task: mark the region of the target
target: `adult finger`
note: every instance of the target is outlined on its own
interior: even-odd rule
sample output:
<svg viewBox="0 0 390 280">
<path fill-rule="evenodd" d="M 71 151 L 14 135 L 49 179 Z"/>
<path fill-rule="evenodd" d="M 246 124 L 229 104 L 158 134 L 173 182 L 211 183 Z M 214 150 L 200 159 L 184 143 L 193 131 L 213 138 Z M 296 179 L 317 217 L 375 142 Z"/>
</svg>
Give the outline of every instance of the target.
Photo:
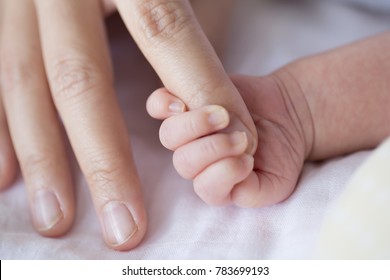
<svg viewBox="0 0 390 280">
<path fill-rule="evenodd" d="M 1 72 L 0 74 L 0 190 L 10 186 L 16 174 L 17 168 L 16 158 L 11 141 L 10 137 L 6 118 L 3 106 L 1 92 Z M 0 1 L 0 65 L 1 63 L 1 39 L 3 18 L 4 10 L 2 1 Z"/>
<path fill-rule="evenodd" d="M 70 228 L 74 215 L 74 202 L 72 180 L 62 139 L 60 127 L 49 92 L 42 62 L 38 31 L 33 3 L 27 0 L 16 1 L 4 0 L 4 24 L 2 33 L 1 60 L 1 81 L 3 93 L 3 99 L 12 138 L 27 188 L 34 225 L 38 231 L 45 235 L 52 236 L 60 235 Z"/>
<path fill-rule="evenodd" d="M 14 179 L 16 175 L 17 171 L 17 165 L 16 158 L 11 140 L 9 133 L 6 119 L 1 97 L 1 89 L 0 92 L 0 190 L 10 186 Z"/>
<path fill-rule="evenodd" d="M 225 72 L 223 67 L 211 45 L 202 31 L 195 17 L 187 0 L 139 0 L 127 1 L 115 0 L 116 4 L 120 13 L 130 32 L 139 46 L 162 80 L 168 91 L 179 97 L 191 109 L 198 108 L 205 105 L 216 104 L 224 107 L 234 116 L 229 129 L 248 132 L 249 138 L 248 152 L 253 154 L 257 145 L 257 133 L 252 120 L 241 97 Z"/>
<path fill-rule="evenodd" d="M 68 0 L 58 1 L 36 0 L 46 70 L 54 102 L 62 118 L 68 135 L 80 166 L 87 179 L 107 244 L 112 247 L 119 250 L 127 250 L 137 245 L 145 234 L 146 226 L 146 216 L 139 179 L 133 162 L 126 129 L 114 92 L 111 69 L 104 29 L 103 13 L 97 0 Z"/>
</svg>

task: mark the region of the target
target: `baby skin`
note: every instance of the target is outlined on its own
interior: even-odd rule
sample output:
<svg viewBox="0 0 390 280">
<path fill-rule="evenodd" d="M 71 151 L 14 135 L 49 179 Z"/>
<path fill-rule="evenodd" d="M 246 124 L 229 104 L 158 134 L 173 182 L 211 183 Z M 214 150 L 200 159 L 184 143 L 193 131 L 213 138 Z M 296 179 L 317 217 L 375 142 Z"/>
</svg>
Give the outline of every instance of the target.
<svg viewBox="0 0 390 280">
<path fill-rule="evenodd" d="M 174 151 L 173 164 L 180 175 L 185 178 L 193 180 L 195 192 L 206 202 L 213 205 L 224 205 L 232 202 L 243 207 L 260 207 L 279 202 L 290 195 L 295 186 L 304 162 L 306 152 L 305 139 L 302 125 L 294 110 L 290 97 L 278 87 L 277 81 L 270 78 L 263 78 L 237 76 L 231 78 L 239 91 L 248 108 L 256 127 L 258 138 L 257 149 L 253 155 L 246 152 L 248 145 L 248 137 L 246 133 L 241 131 L 226 132 L 230 119 L 229 113 L 224 107 L 217 105 L 210 105 L 194 110 L 178 113 L 172 113 L 164 109 L 169 108 L 169 104 L 180 104 L 169 92 L 163 89 L 154 92 L 148 101 L 148 111 L 154 118 L 166 118 L 160 129 L 160 138 L 163 145 L 167 148 Z"/>
<path fill-rule="evenodd" d="M 296 61 L 265 77 L 232 76 L 231 80 L 240 94 L 255 125 L 257 134 L 256 149 L 252 151 L 248 139 L 253 136 L 242 130 L 231 127 L 232 115 L 228 108 L 218 105 L 206 105 L 193 110 L 189 109 L 182 100 L 172 94 L 165 88 L 155 91 L 150 97 L 147 103 L 147 110 L 152 117 L 164 120 L 160 129 L 160 140 L 163 145 L 174 152 L 173 163 L 179 174 L 184 178 L 193 180 L 194 189 L 198 196 L 208 204 L 221 205 L 233 203 L 242 207 L 262 207 L 283 201 L 293 192 L 301 172 L 305 160 L 319 160 L 363 149 L 373 148 L 390 134 L 388 109 L 390 105 L 390 56 L 387 50 L 390 46 L 390 33 L 386 33 L 325 53 Z"/>
</svg>

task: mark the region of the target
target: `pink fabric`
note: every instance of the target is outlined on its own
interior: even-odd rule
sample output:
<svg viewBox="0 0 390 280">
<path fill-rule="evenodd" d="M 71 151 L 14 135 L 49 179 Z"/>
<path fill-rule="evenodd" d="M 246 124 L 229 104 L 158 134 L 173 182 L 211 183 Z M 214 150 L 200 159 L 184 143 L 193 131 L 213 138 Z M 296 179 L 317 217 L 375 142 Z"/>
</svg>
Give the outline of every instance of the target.
<svg viewBox="0 0 390 280">
<path fill-rule="evenodd" d="M 100 229 L 84 179 L 75 164 L 77 203 L 77 216 L 72 230 L 62 238 L 54 239 L 41 237 L 32 229 L 23 181 L 19 179 L 12 188 L 0 194 L 0 259 L 7 259 L 300 259 L 310 258 L 324 214 L 328 206 L 338 195 L 353 172 L 371 152 L 361 152 L 315 164 L 310 163 L 305 166 L 299 185 L 293 195 L 283 203 L 263 209 L 241 209 L 234 207 L 211 207 L 204 204 L 194 193 L 190 182 L 180 178 L 172 168 L 171 153 L 163 148 L 158 141 L 159 122 L 151 119 L 146 113 L 144 104 L 147 96 L 158 84 L 152 78 L 152 71 L 142 60 L 126 34 L 118 30 L 112 33 L 111 39 L 116 75 L 116 83 L 118 94 L 130 134 L 134 154 L 143 185 L 149 217 L 148 232 L 142 244 L 132 251 L 123 253 L 108 249 L 102 241 Z M 295 2 L 293 6 L 270 3 L 261 5 L 258 1 L 241 1 L 237 8 L 227 49 L 225 64 L 229 72 L 257 75 L 264 74 L 298 57 L 319 52 L 390 28 L 389 16 L 382 16 L 343 6 L 331 1 Z"/>
</svg>

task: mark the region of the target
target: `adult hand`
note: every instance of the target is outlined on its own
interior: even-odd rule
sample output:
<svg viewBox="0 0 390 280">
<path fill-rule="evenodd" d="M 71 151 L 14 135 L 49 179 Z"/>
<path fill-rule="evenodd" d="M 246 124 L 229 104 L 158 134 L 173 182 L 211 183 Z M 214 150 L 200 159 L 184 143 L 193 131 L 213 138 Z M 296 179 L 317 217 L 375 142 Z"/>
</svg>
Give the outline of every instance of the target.
<svg viewBox="0 0 390 280">
<path fill-rule="evenodd" d="M 26 183 L 34 226 L 42 235 L 57 236 L 62 234 L 71 226 L 75 213 L 73 185 L 64 146 L 61 120 L 83 173 L 88 182 L 95 207 L 100 220 L 106 242 L 111 247 L 120 250 L 128 250 L 137 245 L 145 234 L 147 224 L 140 183 L 133 161 L 126 130 L 114 91 L 111 65 L 104 28 L 104 15 L 113 10 L 118 9 L 131 34 L 166 86 L 186 102 L 190 109 L 210 102 L 225 105 L 238 117 L 238 125 L 250 134 L 256 133 L 248 113 L 241 111 L 241 107 L 229 104 L 243 104 L 234 92 L 235 88 L 227 77 L 220 62 L 197 22 L 187 0 L 135 0 L 131 1 L 65 0 L 52 1 L 42 0 L 1 0 L 2 23 L 0 53 L 1 100 L 0 113 L 0 187 L 7 187 L 16 171 L 16 156 Z"/>
</svg>

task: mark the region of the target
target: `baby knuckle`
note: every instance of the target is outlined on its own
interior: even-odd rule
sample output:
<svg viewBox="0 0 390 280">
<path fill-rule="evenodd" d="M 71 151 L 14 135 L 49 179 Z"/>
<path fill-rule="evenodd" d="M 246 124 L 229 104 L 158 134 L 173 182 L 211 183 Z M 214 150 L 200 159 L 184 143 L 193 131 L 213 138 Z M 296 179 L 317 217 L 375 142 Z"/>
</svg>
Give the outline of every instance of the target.
<svg viewBox="0 0 390 280">
<path fill-rule="evenodd" d="M 202 126 L 201 124 L 197 118 L 187 118 L 184 123 L 183 131 L 188 135 L 194 137 L 201 136 L 198 134 L 200 134 L 202 130 Z"/>
<path fill-rule="evenodd" d="M 180 150 L 176 150 L 173 155 L 173 164 L 176 170 L 179 174 L 181 176 L 186 179 L 193 179 L 196 174 L 196 168 L 193 163 L 190 156 L 187 152 Z"/>
<path fill-rule="evenodd" d="M 247 194 L 245 193 L 238 196 L 232 195 L 232 202 L 238 206 L 244 208 L 259 208 L 262 206 L 261 203 L 261 199 L 260 199 L 256 196 L 251 194 Z"/>
<path fill-rule="evenodd" d="M 158 99 L 157 101 L 155 97 L 153 94 L 147 99 L 146 108 L 148 113 L 153 117 L 157 117 L 163 112 L 163 108 L 162 101 L 161 103 Z"/>
<path fill-rule="evenodd" d="M 53 70 L 49 79 L 51 83 L 53 95 L 63 98 L 71 98 L 80 95 L 97 86 L 97 81 L 99 81 L 100 74 L 98 68 L 86 57 L 66 57 L 59 59 L 53 63 Z"/>
<path fill-rule="evenodd" d="M 202 146 L 202 154 L 214 156 L 214 157 L 219 155 L 221 152 L 221 150 L 226 148 L 226 141 L 222 140 L 224 139 L 220 137 L 210 137 Z"/>
<path fill-rule="evenodd" d="M 139 21 L 141 29 L 146 39 L 150 41 L 156 41 L 161 42 L 174 36 L 186 27 L 189 20 L 189 16 L 186 12 L 183 1 L 179 0 L 147 0 L 145 1 L 139 1 L 138 11 L 139 9 Z"/>
<path fill-rule="evenodd" d="M 205 202 L 208 204 L 212 204 L 213 198 L 209 190 L 208 185 L 204 180 L 200 179 L 201 176 L 198 176 L 194 179 L 193 184 L 194 190 L 197 195 Z"/>
<path fill-rule="evenodd" d="M 219 206 L 222 204 L 220 199 L 216 194 L 211 191 L 212 187 L 211 185 L 203 180 L 198 180 L 196 177 L 193 184 L 194 185 L 194 189 L 197 195 L 207 204 L 213 206 Z"/>
<path fill-rule="evenodd" d="M 161 144 L 166 148 L 170 150 L 172 150 L 176 147 L 175 146 L 172 140 L 172 134 L 168 124 L 167 121 L 164 121 L 161 126 L 159 132 L 159 136 Z"/>
<path fill-rule="evenodd" d="M 226 171 L 233 175 L 234 174 L 236 178 L 236 180 L 242 180 L 251 172 L 252 168 L 243 163 L 240 159 L 236 157 L 231 157 L 227 162 Z"/>
</svg>

